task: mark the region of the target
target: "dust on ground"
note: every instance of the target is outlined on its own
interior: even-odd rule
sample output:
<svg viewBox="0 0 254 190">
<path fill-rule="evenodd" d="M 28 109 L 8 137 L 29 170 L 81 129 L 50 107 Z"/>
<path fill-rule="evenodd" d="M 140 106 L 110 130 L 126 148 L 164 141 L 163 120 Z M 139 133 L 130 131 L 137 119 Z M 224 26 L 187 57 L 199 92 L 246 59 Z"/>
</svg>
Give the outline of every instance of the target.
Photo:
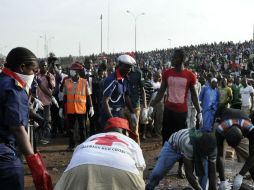
<svg viewBox="0 0 254 190">
<path fill-rule="evenodd" d="M 58 181 L 61 175 L 67 166 L 72 156 L 72 152 L 68 152 L 66 151 L 68 140 L 66 137 L 59 137 L 51 140 L 50 144 L 46 145 L 39 145 L 38 148 L 39 151 L 42 155 L 43 160 L 52 178 L 54 185 Z M 141 142 L 141 146 L 146 163 L 146 169 L 144 172 L 144 178 L 146 182 L 149 175 L 155 165 L 156 161 L 156 157 L 159 155 L 161 147 L 161 138 L 150 138 L 145 141 Z M 186 179 L 179 179 L 177 176 L 177 164 L 168 172 L 168 173 L 156 188 L 156 190 L 180 190 L 189 185 Z M 232 160 L 226 160 L 225 168 L 226 178 L 233 180 L 234 175 L 238 173 L 243 163 L 237 163 L 235 159 Z M 34 190 L 32 178 L 31 174 L 26 164 L 25 165 L 25 190 Z M 253 185 L 252 180 L 247 177 L 248 179 L 244 181 L 249 184 Z"/>
</svg>

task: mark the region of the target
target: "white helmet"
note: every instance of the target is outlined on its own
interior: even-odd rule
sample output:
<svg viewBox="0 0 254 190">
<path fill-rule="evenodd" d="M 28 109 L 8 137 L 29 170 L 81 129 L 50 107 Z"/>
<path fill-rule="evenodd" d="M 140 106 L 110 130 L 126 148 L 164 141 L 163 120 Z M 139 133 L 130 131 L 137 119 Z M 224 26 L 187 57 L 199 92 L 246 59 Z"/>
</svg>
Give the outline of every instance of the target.
<svg viewBox="0 0 254 190">
<path fill-rule="evenodd" d="M 122 55 L 121 55 L 117 58 L 118 62 L 124 63 L 125 64 L 132 65 L 136 64 L 136 62 L 134 58 L 126 54 Z"/>
</svg>

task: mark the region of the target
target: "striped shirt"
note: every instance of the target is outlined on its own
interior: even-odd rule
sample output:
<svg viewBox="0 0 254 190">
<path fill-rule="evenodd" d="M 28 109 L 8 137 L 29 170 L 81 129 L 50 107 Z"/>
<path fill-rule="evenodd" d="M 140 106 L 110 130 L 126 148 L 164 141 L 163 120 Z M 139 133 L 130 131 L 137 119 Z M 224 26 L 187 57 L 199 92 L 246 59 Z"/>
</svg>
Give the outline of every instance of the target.
<svg viewBox="0 0 254 190">
<path fill-rule="evenodd" d="M 217 129 L 216 129 L 218 133 L 226 133 L 231 127 L 235 125 L 240 128 L 244 135 L 246 135 L 251 131 L 254 129 L 254 127 L 251 122 L 245 119 L 228 119 L 226 120 L 225 120 L 218 125 Z"/>
<path fill-rule="evenodd" d="M 146 95 L 146 103 L 148 104 L 149 103 L 154 92 L 154 88 L 152 83 L 151 80 L 145 80 L 144 83 L 144 87 Z M 141 100 L 143 103 L 143 99 L 141 96 Z"/>
<path fill-rule="evenodd" d="M 179 131 L 172 134 L 168 141 L 169 143 L 172 147 L 174 149 L 178 152 L 180 152 L 186 158 L 190 160 L 193 160 L 193 146 L 190 141 L 190 129 L 181 129 L 183 130 L 179 130 Z M 214 151 L 210 156 L 209 154 L 208 159 L 213 162 L 216 161 L 216 151 Z"/>
<path fill-rule="evenodd" d="M 240 128 L 243 133 L 244 136 L 248 136 L 249 132 L 253 130 L 254 127 L 249 118 L 243 111 L 236 109 L 228 108 L 224 110 L 221 116 L 221 118 L 222 122 L 217 126 L 216 131 L 221 134 L 225 133 L 234 125 Z"/>
</svg>

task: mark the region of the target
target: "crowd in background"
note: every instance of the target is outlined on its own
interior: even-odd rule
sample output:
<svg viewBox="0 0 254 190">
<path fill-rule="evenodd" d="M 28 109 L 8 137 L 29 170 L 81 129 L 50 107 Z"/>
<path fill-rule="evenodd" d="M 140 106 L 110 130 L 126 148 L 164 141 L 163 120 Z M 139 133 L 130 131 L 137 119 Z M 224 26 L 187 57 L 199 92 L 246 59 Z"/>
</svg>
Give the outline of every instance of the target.
<svg viewBox="0 0 254 190">
<path fill-rule="evenodd" d="M 30 123 L 34 132 L 33 141 L 36 149 L 36 143 L 48 144 L 52 138 L 63 135 L 69 138 L 67 151 L 73 151 L 76 145 L 80 144 L 76 150 L 80 150 L 81 143 L 93 143 L 90 147 L 108 145 L 114 142 L 129 143 L 136 147 L 143 141 L 149 141 L 149 138 L 161 138 L 163 147 L 156 165 L 150 176 L 146 189 L 153 189 L 163 177 L 164 173 L 173 166 L 175 162 L 179 160 L 178 176 L 183 176 L 182 166 L 184 161 L 188 182 L 196 189 L 205 189 L 209 177 L 209 188 L 216 189 L 215 161 L 221 163 L 219 173 L 221 182 L 225 182 L 223 163 L 216 153 L 216 146 L 219 150 L 223 144 L 218 144 L 226 138 L 229 145 L 233 147 L 241 141 L 244 147 L 242 152 L 246 153 L 248 143 L 242 142 L 243 136 L 248 137 L 250 142 L 250 148 L 246 163 L 234 180 L 234 188 L 238 190 L 242 183 L 243 177 L 249 170 L 253 179 L 254 171 L 252 165 L 254 128 L 250 121 L 253 117 L 254 106 L 253 102 L 254 56 L 254 41 L 239 43 L 232 43 L 206 44 L 146 52 L 130 52 L 126 53 L 94 55 L 83 57 L 76 57 L 60 58 L 51 52 L 48 58 L 38 60 L 39 68 L 30 69 L 35 74 L 20 74 L 25 71 L 22 59 L 36 67 L 37 59 L 33 53 L 24 48 L 13 49 L 5 61 L 1 59 L 1 77 L 12 78 L 19 82 L 14 85 L 15 90 L 24 90 L 29 97 Z M 145 165 L 141 150 L 129 155 L 124 166 L 120 163 L 118 167 L 128 168 L 130 163 L 139 162 L 140 168 L 130 171 L 135 174 L 133 178 L 139 177 L 141 187 L 144 188 L 143 173 Z M 196 162 L 198 157 L 205 157 L 207 161 L 198 184 L 193 180 L 192 161 Z M 127 139 L 119 135 L 111 134 L 112 130 L 127 135 L 134 140 Z M 230 114 L 225 118 L 221 117 L 228 108 L 233 108 L 238 111 L 229 110 Z M 108 160 L 102 159 L 97 162 L 98 166 L 104 166 Z M 183 159 L 174 146 L 177 146 L 184 155 Z M 84 157 L 86 162 L 91 164 L 95 161 Z M 80 162 L 79 158 L 73 162 L 72 168 Z M 225 131 L 232 131 L 229 136 L 223 136 Z M 217 145 L 215 137 L 211 135 L 216 129 Z M 117 145 L 114 150 L 119 150 L 124 147 Z M 29 155 L 38 156 L 31 150 Z M 129 146 L 125 151 L 133 151 Z M 97 159 L 91 148 L 91 154 Z M 189 139 L 196 143 L 188 143 Z M 215 120 L 220 115 L 220 121 Z M 236 126 L 243 132 L 238 132 Z M 191 162 L 186 163 L 186 157 Z M 65 186 L 66 179 L 61 184 Z M 104 134 L 105 130 L 111 135 Z M 95 139 L 88 138 L 95 135 Z M 110 151 L 104 147 L 103 151 Z M 112 160 L 112 155 L 107 158 Z M 199 151 L 193 150 L 199 147 Z M 25 79 L 25 83 L 20 78 Z M 12 64 L 19 65 L 14 67 Z M 137 157 L 133 157 L 137 153 Z"/>
<path fill-rule="evenodd" d="M 196 72 L 200 83 L 203 85 L 208 81 L 215 77 L 219 82 L 225 76 L 230 87 L 234 84 L 235 77 L 246 76 L 251 83 L 252 79 L 252 70 L 254 66 L 254 45 L 252 41 L 240 43 L 231 43 L 233 42 L 221 43 L 205 44 L 193 46 L 188 46 L 182 47 L 185 53 L 185 59 L 184 63 L 185 67 L 190 69 Z M 94 106 L 95 113 L 94 120 L 90 118 L 91 126 L 89 130 L 86 126 L 87 133 L 93 134 L 98 128 L 99 107 L 102 96 L 99 86 L 100 82 L 114 71 L 117 64 L 117 58 L 121 53 L 115 54 L 93 55 L 85 57 L 75 57 L 57 58 L 54 54 L 50 54 L 48 60 L 40 61 L 40 72 L 47 73 L 44 77 L 39 72 L 37 78 L 43 77 L 41 85 L 46 87 L 45 93 L 50 93 L 51 90 L 59 105 L 61 105 L 63 95 L 60 89 L 64 78 L 68 76 L 70 65 L 75 62 L 78 62 L 84 66 L 84 72 L 79 75 L 87 79 L 92 90 L 91 96 Z M 151 97 L 159 88 L 159 83 L 161 80 L 161 76 L 163 69 L 171 67 L 171 60 L 173 49 L 165 49 L 146 52 L 128 53 L 135 58 L 137 64 L 134 68 L 140 70 L 144 78 L 146 96 Z M 39 111 L 46 122 L 46 126 L 51 129 L 51 136 L 55 137 L 58 132 L 63 133 L 65 122 L 56 114 L 60 108 L 55 105 L 49 97 L 45 97 L 36 83 L 33 90 L 35 95 L 42 103 L 45 109 Z M 157 126 L 152 130 L 154 125 L 160 125 L 162 119 L 160 117 L 158 121 L 154 122 L 152 118 L 149 122 L 148 129 L 143 127 L 149 138 L 151 130 L 155 136 L 160 135 L 160 130 L 161 126 Z M 158 109 L 160 113 L 154 112 L 153 117 L 158 117 L 162 115 L 163 109 L 163 103 Z M 49 138 L 42 138 L 42 142 L 46 143 Z M 142 139 L 146 139 L 146 135 L 142 135 Z M 90 119 L 86 115 L 86 121 Z M 142 92 L 138 92 L 140 97 Z"/>
</svg>

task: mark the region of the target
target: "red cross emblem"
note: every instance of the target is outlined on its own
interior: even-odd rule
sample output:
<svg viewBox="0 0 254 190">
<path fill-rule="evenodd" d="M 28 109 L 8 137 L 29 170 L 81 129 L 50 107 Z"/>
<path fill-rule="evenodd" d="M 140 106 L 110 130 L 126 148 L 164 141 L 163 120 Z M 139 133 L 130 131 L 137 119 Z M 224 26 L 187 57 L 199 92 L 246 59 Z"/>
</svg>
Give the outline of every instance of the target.
<svg viewBox="0 0 254 190">
<path fill-rule="evenodd" d="M 95 144 L 110 146 L 113 146 L 111 145 L 115 142 L 118 142 L 123 143 L 128 146 L 129 145 L 125 142 L 117 138 L 116 136 L 112 135 L 106 135 L 102 137 L 98 137 L 92 140 L 96 140 Z"/>
</svg>

